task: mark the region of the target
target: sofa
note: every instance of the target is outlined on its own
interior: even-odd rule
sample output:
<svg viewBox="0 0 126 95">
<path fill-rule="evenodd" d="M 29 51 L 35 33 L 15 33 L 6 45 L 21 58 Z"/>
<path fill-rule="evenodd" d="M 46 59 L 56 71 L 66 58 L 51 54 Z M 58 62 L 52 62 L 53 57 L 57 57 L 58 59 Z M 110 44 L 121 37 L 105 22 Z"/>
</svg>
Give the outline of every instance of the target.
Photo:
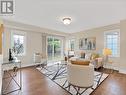
<svg viewBox="0 0 126 95">
<path fill-rule="evenodd" d="M 90 64 L 93 64 L 95 69 L 101 68 L 100 67 L 103 67 L 103 56 L 100 55 L 100 54 L 92 52 L 92 53 L 85 53 L 85 52 L 82 53 L 81 51 L 80 55 L 75 53 L 74 57 L 72 57 L 69 59 L 70 62 L 71 60 L 89 60 L 90 61 Z M 84 54 L 83 54 L 84 53 Z"/>
</svg>

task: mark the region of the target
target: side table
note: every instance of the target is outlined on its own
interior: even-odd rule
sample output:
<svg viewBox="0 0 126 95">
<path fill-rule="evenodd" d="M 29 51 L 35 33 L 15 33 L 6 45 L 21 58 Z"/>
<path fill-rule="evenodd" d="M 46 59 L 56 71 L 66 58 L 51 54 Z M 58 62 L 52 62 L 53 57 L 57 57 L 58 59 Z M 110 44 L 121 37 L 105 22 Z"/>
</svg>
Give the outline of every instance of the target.
<svg viewBox="0 0 126 95">
<path fill-rule="evenodd" d="M 22 80 L 21 65 L 21 61 L 19 60 L 15 60 L 11 61 L 5 61 L 7 62 L 3 61 L 2 67 L 3 77 L 4 75 L 3 80 L 4 81 L 6 81 L 4 87 L 2 87 L 2 95 L 6 95 L 18 90 L 21 90 L 22 86 Z M 10 88 L 8 87 L 12 85 L 11 84 L 12 81 L 17 85 L 16 88 L 15 88 L 12 90 L 7 90 Z"/>
<path fill-rule="evenodd" d="M 113 69 L 113 61 L 109 61 L 108 64 L 109 62 L 109 68 L 110 66 L 109 70 L 110 68 L 110 74 L 112 74 L 114 70 Z"/>
</svg>

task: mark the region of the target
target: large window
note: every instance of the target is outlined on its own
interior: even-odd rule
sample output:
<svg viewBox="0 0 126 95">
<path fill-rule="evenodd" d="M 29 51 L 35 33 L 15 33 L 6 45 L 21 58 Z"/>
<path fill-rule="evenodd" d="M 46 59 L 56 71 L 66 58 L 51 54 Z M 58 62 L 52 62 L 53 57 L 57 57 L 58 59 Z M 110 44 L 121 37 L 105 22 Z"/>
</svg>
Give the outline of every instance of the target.
<svg viewBox="0 0 126 95">
<path fill-rule="evenodd" d="M 60 59 L 62 57 L 63 53 L 63 48 L 62 50 L 63 46 L 62 43 L 63 43 L 61 38 L 52 36 L 48 36 L 47 39 L 47 49 L 48 59 L 51 60 Z"/>
<path fill-rule="evenodd" d="M 20 56 L 25 55 L 25 42 L 26 44 L 25 39 L 25 35 L 26 37 L 25 33 L 20 31 L 21 32 L 17 31 L 19 32 L 13 32 L 12 35 L 12 47 L 14 54 L 19 56 L 20 54 Z"/>
<path fill-rule="evenodd" d="M 119 30 L 112 30 L 114 31 L 109 31 L 105 32 L 105 37 L 104 35 L 105 41 L 105 48 L 108 48 L 112 50 L 112 55 L 110 56 L 115 57 L 119 57 L 120 55 L 120 34 Z"/>
</svg>

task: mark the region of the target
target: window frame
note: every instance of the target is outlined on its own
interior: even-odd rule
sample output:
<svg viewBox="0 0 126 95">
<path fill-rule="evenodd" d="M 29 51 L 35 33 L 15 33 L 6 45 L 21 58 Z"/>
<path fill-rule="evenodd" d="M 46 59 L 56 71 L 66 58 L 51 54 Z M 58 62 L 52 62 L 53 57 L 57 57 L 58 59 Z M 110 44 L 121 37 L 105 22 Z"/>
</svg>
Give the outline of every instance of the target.
<svg viewBox="0 0 126 95">
<path fill-rule="evenodd" d="M 63 52 L 64 44 L 63 45 L 64 41 L 63 39 L 65 38 L 54 35 L 48 35 L 46 38 L 46 49 L 47 47 L 46 52 L 47 56 L 48 54 L 48 38 L 52 38 L 54 42 L 54 39 L 59 39 L 61 43 L 61 58 L 63 56 Z M 53 44 L 53 48 L 54 49 L 54 46 Z M 53 59 L 54 57 L 54 55 L 53 55 Z M 54 54 L 54 51 L 54 50 L 53 51 Z"/>
<path fill-rule="evenodd" d="M 76 50 L 75 49 L 75 38 L 71 38 L 73 39 L 69 39 L 68 48 L 72 51 Z M 74 46 L 72 50 L 71 43 L 73 40 L 74 44 L 73 42 Z"/>
<path fill-rule="evenodd" d="M 25 32 L 21 30 L 13 30 L 11 33 L 11 48 L 14 47 L 14 35 L 24 36 L 24 44 L 23 42 L 24 48 L 24 52 L 20 54 L 15 54 L 15 56 L 25 56 L 26 54 L 26 32 Z"/>
<path fill-rule="evenodd" d="M 117 54 L 115 55 L 110 55 L 110 57 L 120 57 L 120 29 L 114 29 L 116 30 L 105 31 L 104 34 L 104 48 L 107 48 L 107 33 L 109 36 L 109 34 L 113 35 L 111 34 L 115 35 L 112 33 L 118 33 L 117 36 L 118 34 L 117 45 Z"/>
</svg>

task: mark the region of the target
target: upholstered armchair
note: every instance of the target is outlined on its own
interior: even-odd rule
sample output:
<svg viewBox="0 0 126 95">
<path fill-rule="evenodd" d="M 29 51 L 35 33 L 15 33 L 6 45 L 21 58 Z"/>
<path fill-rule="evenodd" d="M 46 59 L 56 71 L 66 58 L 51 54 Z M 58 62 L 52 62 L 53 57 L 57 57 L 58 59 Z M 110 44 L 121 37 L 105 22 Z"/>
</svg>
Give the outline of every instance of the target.
<svg viewBox="0 0 126 95">
<path fill-rule="evenodd" d="M 77 65 L 69 63 L 67 65 L 67 78 L 69 85 L 69 87 L 72 86 L 76 89 L 77 87 L 78 89 L 77 93 L 79 93 L 79 89 L 81 88 L 85 88 L 85 90 L 86 92 L 86 89 L 91 88 L 92 88 L 94 81 L 94 66 L 92 64 L 88 65 Z"/>
<path fill-rule="evenodd" d="M 94 68 L 99 69 L 97 68 L 103 67 L 103 57 L 102 56 L 98 56 L 100 55 L 95 53 L 93 54 L 92 54 L 90 62 L 92 62 L 90 63 L 94 65 Z"/>
<path fill-rule="evenodd" d="M 36 66 L 39 65 L 42 67 L 45 67 L 43 66 L 47 65 L 47 57 L 43 55 L 40 53 L 35 53 L 34 56 L 34 62 Z"/>
<path fill-rule="evenodd" d="M 94 68 L 99 69 L 97 68 L 103 67 L 103 58 L 98 58 L 91 60 L 91 64 L 95 65 L 94 66 Z"/>
</svg>

